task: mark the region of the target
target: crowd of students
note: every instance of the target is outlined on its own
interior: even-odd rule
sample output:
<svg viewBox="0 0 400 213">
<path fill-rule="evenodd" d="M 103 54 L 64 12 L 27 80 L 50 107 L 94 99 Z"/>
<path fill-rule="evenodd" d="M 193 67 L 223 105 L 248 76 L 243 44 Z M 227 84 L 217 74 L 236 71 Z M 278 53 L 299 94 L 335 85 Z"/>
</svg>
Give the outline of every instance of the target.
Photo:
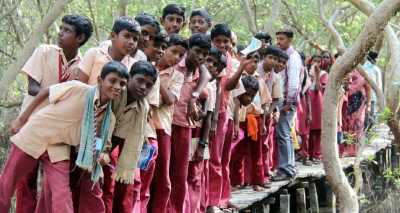
<svg viewBox="0 0 400 213">
<path fill-rule="evenodd" d="M 63 17 L 59 32 L 57 45 L 45 44 L 38 46 L 21 71 L 28 77 L 28 91 L 19 116 L 11 125 L 11 148 L 0 178 L 0 212 L 8 212 L 15 191 L 17 213 L 40 212 L 118 213 L 147 212 L 161 213 L 166 212 L 228 212 L 236 206 L 229 202 L 231 191 L 250 184 L 256 192 L 269 187 L 270 182 L 295 178 L 297 171 L 295 159 L 308 166 L 320 161 L 321 117 L 324 90 L 334 58 L 327 50 L 308 58 L 292 46 L 294 34 L 290 29 L 277 30 L 275 43 L 267 32 L 257 33 L 248 47 L 244 48 L 228 25 L 224 23 L 213 24 L 210 16 L 205 9 L 196 9 L 186 18 L 184 8 L 173 3 L 163 8 L 160 24 L 151 14 L 141 13 L 133 17 L 119 17 L 114 23 L 108 40 L 80 55 L 79 50 L 91 37 L 92 27 L 90 20 L 80 15 L 67 15 Z M 372 118 L 376 101 L 365 79 L 355 70 L 345 80 L 338 110 L 338 141 L 351 136 L 355 141 L 359 140 L 365 127 L 365 117 Z M 377 55 L 371 53 L 365 66 L 376 78 L 376 82 L 381 82 L 380 72 L 374 64 Z M 341 156 L 355 155 L 355 144 L 339 143 Z M 187 21 L 192 34 L 188 39 L 179 34 Z M 38 174 L 42 177 L 38 188 Z"/>
</svg>

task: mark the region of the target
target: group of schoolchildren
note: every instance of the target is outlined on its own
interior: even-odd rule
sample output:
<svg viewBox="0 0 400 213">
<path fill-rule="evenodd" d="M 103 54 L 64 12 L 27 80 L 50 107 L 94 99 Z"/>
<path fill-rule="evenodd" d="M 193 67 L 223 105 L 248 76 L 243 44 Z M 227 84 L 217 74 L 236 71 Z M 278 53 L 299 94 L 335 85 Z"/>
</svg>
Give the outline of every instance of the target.
<svg viewBox="0 0 400 213">
<path fill-rule="evenodd" d="M 28 77 L 28 91 L 19 116 L 11 125 L 11 148 L 0 178 L 0 212 L 8 212 L 15 191 L 17 213 L 40 212 L 118 213 L 147 212 L 161 213 L 166 212 L 228 212 L 236 206 L 229 201 L 232 190 L 248 185 L 259 191 L 269 187 L 270 180 L 279 181 L 296 177 L 295 146 L 301 141 L 298 157 L 307 165 L 320 159 L 321 116 L 324 87 L 327 83 L 328 71 L 334 60 L 328 51 L 306 60 L 291 44 L 294 34 L 290 29 L 276 31 L 276 46 L 271 44 L 271 36 L 264 32 L 256 34 L 254 39 L 261 44 L 256 48 L 242 48 L 227 24 L 213 24 L 210 16 L 205 9 L 197 9 L 191 12 L 188 23 L 192 35 L 186 39 L 179 33 L 186 23 L 185 8 L 175 4 L 169 4 L 163 10 L 160 24 L 151 14 L 141 13 L 132 18 L 123 16 L 115 20 L 108 40 L 88 50 L 82 57 L 78 49 L 88 41 L 92 33 L 92 24 L 86 17 L 78 15 L 63 16 L 58 35 L 57 45 L 44 44 L 37 48 L 21 70 Z M 362 111 L 348 106 L 346 110 Z M 356 86 L 363 87 L 366 83 L 358 82 Z M 367 95 L 364 89 L 359 96 Z M 352 124 L 348 124 L 349 128 L 357 128 Z"/>
</svg>

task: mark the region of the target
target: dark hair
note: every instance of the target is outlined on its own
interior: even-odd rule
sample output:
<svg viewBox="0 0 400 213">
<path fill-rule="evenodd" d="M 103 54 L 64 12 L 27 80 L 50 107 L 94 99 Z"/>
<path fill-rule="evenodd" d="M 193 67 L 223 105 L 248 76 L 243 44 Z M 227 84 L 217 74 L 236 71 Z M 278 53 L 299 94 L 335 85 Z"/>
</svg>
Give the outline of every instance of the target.
<svg viewBox="0 0 400 213">
<path fill-rule="evenodd" d="M 155 28 L 156 30 L 156 34 L 158 34 L 161 30 L 159 22 L 157 21 L 155 17 L 149 14 L 145 13 L 139 13 L 135 18 L 135 19 L 140 25 L 141 26 L 149 25 Z"/>
<path fill-rule="evenodd" d="M 101 73 L 100 75 L 101 79 L 105 79 L 110 73 L 115 73 L 120 77 L 127 79 L 129 78 L 128 70 L 126 66 L 120 62 L 116 61 L 111 61 L 107 63 L 102 67 Z"/>
<path fill-rule="evenodd" d="M 263 58 L 267 56 L 268 55 L 273 55 L 277 57 L 281 56 L 280 55 L 280 49 L 278 47 L 271 45 L 264 49 L 261 49 L 259 50 L 260 54 Z"/>
<path fill-rule="evenodd" d="M 301 58 L 303 66 L 305 66 L 306 56 L 306 55 L 303 51 L 299 51 L 299 54 Z"/>
<path fill-rule="evenodd" d="M 254 37 L 260 40 L 266 40 L 268 44 L 269 43 L 270 43 L 272 38 L 271 37 L 268 33 L 264 32 L 260 32 L 256 33 Z"/>
<path fill-rule="evenodd" d="M 230 39 L 231 39 L 232 33 L 230 28 L 227 24 L 223 23 L 222 23 L 214 26 L 211 31 L 211 39 L 213 39 L 218 36 L 221 35 L 228 37 Z"/>
<path fill-rule="evenodd" d="M 282 34 L 285 35 L 289 38 L 293 38 L 294 36 L 294 32 L 290 29 L 282 29 L 278 31 L 277 30 L 276 35 Z"/>
<path fill-rule="evenodd" d="M 158 72 L 156 68 L 149 62 L 145 61 L 139 61 L 135 63 L 131 67 L 129 75 L 132 77 L 137 74 L 141 74 L 152 77 L 154 82 L 157 80 L 158 76 Z"/>
<path fill-rule="evenodd" d="M 199 16 L 203 18 L 209 23 L 211 23 L 211 17 L 207 11 L 206 9 L 200 8 L 201 9 L 196 9 L 191 12 L 190 19 L 195 16 Z"/>
<path fill-rule="evenodd" d="M 169 46 L 167 47 L 174 46 L 181 46 L 186 49 L 188 49 L 188 43 L 186 39 L 182 36 L 181 35 L 176 33 L 173 33 L 169 35 L 167 45 Z"/>
<path fill-rule="evenodd" d="M 284 50 L 280 49 L 279 50 L 279 58 L 282 59 L 287 60 L 285 61 L 289 60 L 289 56 Z"/>
<path fill-rule="evenodd" d="M 213 47 L 211 47 L 209 51 L 209 55 L 215 58 L 221 66 L 222 67 L 218 67 L 220 70 L 219 71 L 226 67 L 227 65 L 227 59 L 225 55 L 217 48 Z"/>
<path fill-rule="evenodd" d="M 255 77 L 250 75 L 247 75 L 241 78 L 241 80 L 243 85 L 246 90 L 246 91 L 250 89 L 256 91 L 260 90 L 259 89 L 259 82 Z"/>
<path fill-rule="evenodd" d="M 189 43 L 188 41 L 189 48 L 191 48 L 195 46 L 202 48 L 210 49 L 211 47 L 211 42 L 205 34 L 199 33 L 194 33 L 189 39 Z"/>
<path fill-rule="evenodd" d="M 370 51 L 367 56 L 367 59 L 372 62 L 375 63 L 378 56 L 378 53 L 374 51 Z"/>
<path fill-rule="evenodd" d="M 239 53 L 246 48 L 246 46 L 242 44 L 238 44 L 237 46 L 236 44 L 237 52 L 239 52 Z"/>
<path fill-rule="evenodd" d="M 162 13 L 162 19 L 163 19 L 168 15 L 172 14 L 176 14 L 183 17 L 184 20 L 185 18 L 185 8 L 176 4 L 169 4 L 163 8 Z"/>
<path fill-rule="evenodd" d="M 168 36 L 165 30 L 160 31 L 158 34 L 155 35 L 154 40 L 154 44 L 155 46 L 159 46 L 163 43 L 168 44 Z"/>
<path fill-rule="evenodd" d="M 115 20 L 112 28 L 112 32 L 118 33 L 124 30 L 126 30 L 129 32 L 135 32 L 140 33 L 141 29 L 139 23 L 130 17 L 124 16 L 122 16 Z"/>
<path fill-rule="evenodd" d="M 93 27 L 91 22 L 87 17 L 80 15 L 66 15 L 62 18 L 62 22 L 70 25 L 74 26 L 75 30 L 76 36 L 83 34 L 85 35 L 85 39 L 84 40 L 80 45 L 81 46 L 85 44 L 89 39 L 91 36 L 93 32 Z"/>
</svg>

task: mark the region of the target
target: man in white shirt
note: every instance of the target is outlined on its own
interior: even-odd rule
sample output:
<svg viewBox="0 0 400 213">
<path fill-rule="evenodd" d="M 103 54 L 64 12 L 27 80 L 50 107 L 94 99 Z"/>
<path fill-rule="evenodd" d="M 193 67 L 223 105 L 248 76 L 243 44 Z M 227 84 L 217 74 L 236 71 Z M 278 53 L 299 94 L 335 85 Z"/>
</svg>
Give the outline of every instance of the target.
<svg viewBox="0 0 400 213">
<path fill-rule="evenodd" d="M 284 87 L 283 90 L 284 99 L 283 104 L 280 108 L 280 116 L 277 127 L 277 134 L 279 169 L 276 176 L 274 178 L 275 181 L 279 181 L 294 178 L 296 174 L 295 165 L 295 157 L 293 145 L 293 140 L 291 134 L 291 129 L 294 125 L 294 116 L 296 113 L 296 108 L 299 98 L 300 82 L 300 78 L 303 68 L 302 60 L 300 54 L 291 45 L 294 34 L 290 29 L 284 29 L 276 32 L 277 45 L 289 56 L 286 66 L 286 69 L 281 71 L 283 79 L 282 78 Z"/>
</svg>

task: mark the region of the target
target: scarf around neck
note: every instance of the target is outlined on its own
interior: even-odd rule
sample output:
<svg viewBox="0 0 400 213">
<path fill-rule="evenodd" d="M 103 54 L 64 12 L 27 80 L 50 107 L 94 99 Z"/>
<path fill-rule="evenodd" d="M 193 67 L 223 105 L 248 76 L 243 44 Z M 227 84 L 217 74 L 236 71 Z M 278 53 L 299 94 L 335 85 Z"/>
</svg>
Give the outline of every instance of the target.
<svg viewBox="0 0 400 213">
<path fill-rule="evenodd" d="M 94 102 L 94 98 L 96 93 L 97 87 L 92 87 L 87 91 L 86 96 L 86 103 L 80 131 L 81 133 L 80 144 L 76 165 L 82 169 L 91 172 L 91 179 L 95 184 L 99 179 L 99 178 L 103 177 L 103 173 L 101 165 L 99 164 L 97 160 L 101 152 L 103 152 L 106 143 L 108 139 L 108 135 L 110 126 L 112 110 L 111 107 L 111 103 L 108 103 L 101 125 L 100 136 L 102 144 L 100 146 L 100 150 L 95 150 L 96 144 L 96 135 Z"/>
</svg>

